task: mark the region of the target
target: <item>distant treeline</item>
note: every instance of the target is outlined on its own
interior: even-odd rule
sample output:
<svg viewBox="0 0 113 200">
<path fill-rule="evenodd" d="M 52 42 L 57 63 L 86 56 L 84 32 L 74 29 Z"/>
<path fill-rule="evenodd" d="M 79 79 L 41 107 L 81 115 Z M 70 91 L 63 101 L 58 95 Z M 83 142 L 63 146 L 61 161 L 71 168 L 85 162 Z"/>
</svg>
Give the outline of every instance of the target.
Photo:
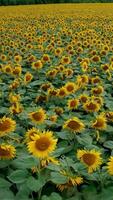
<svg viewBox="0 0 113 200">
<path fill-rule="evenodd" d="M 103 3 L 113 2 L 113 0 L 0 0 L 0 5 L 19 5 L 34 4 L 40 4 L 55 3 L 94 3 L 98 2 Z"/>
</svg>

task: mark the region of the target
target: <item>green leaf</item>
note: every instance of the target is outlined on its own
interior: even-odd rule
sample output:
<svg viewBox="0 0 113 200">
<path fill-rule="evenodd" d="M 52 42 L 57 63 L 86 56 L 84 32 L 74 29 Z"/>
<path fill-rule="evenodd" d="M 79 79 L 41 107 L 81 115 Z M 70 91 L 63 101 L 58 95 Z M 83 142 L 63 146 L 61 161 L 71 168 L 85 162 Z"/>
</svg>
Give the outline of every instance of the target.
<svg viewBox="0 0 113 200">
<path fill-rule="evenodd" d="M 37 180 L 33 177 L 29 177 L 26 183 L 28 187 L 31 191 L 35 191 L 35 192 L 39 191 L 42 186 L 42 183 L 41 185 L 40 180 Z"/>
<path fill-rule="evenodd" d="M 105 147 L 111 149 L 113 149 L 113 141 L 109 141 L 111 140 L 107 141 L 102 145 Z"/>
<path fill-rule="evenodd" d="M 15 200 L 15 198 L 13 194 L 10 190 L 6 189 L 8 190 L 2 188 L 1 190 L 0 188 L 0 199 L 3 200 Z"/>
<path fill-rule="evenodd" d="M 8 179 L 14 183 L 18 183 L 16 184 L 21 183 L 25 182 L 26 178 L 27 180 L 28 174 L 27 170 L 15 170 L 17 171 L 13 171 L 8 177 Z"/>
<path fill-rule="evenodd" d="M 51 179 L 50 179 L 53 183 L 58 184 L 63 184 L 67 182 L 68 180 L 69 179 L 65 176 L 57 172 L 51 172 Z"/>
<path fill-rule="evenodd" d="M 11 185 L 11 183 L 0 177 L 0 188 L 9 188 Z"/>
<path fill-rule="evenodd" d="M 38 159 L 37 159 L 32 156 L 26 156 L 26 155 L 22 157 L 14 160 L 13 163 L 13 165 L 19 168 L 25 168 L 23 169 L 27 168 L 27 169 L 31 168 L 35 166 L 38 166 L 39 162 Z"/>
<path fill-rule="evenodd" d="M 44 195 L 41 200 L 62 200 L 62 197 L 57 193 L 53 192 L 50 196 L 46 196 Z"/>
</svg>

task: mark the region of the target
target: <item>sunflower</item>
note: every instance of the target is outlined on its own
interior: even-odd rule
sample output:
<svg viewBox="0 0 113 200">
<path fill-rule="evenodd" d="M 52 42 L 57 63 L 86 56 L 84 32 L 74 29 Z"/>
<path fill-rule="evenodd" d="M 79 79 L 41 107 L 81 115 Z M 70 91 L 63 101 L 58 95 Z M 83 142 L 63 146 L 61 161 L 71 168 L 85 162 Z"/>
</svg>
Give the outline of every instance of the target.
<svg viewBox="0 0 113 200">
<path fill-rule="evenodd" d="M 14 158 L 16 154 L 16 150 L 14 146 L 5 144 L 0 144 L 0 159 L 10 159 Z"/>
<path fill-rule="evenodd" d="M 90 59 L 94 62 L 100 62 L 100 57 L 97 55 L 95 55 Z"/>
<path fill-rule="evenodd" d="M 93 122 L 92 127 L 99 130 L 105 130 L 107 128 L 107 124 L 106 121 L 107 121 L 105 117 L 101 114 L 102 115 L 97 116 L 95 121 Z"/>
<path fill-rule="evenodd" d="M 57 115 L 59 115 L 63 114 L 64 111 L 63 108 L 59 107 L 56 107 L 54 110 Z"/>
<path fill-rule="evenodd" d="M 100 110 L 100 106 L 102 106 L 93 100 L 90 100 L 86 102 L 83 106 L 84 109 L 88 112 L 98 112 Z"/>
<path fill-rule="evenodd" d="M 67 177 L 67 182 L 63 184 L 57 184 L 57 188 L 62 192 L 63 190 L 71 188 L 71 187 L 79 185 L 83 183 L 83 178 L 80 176 L 73 175 L 72 173 L 67 173 L 67 172 L 63 170 L 64 171 L 59 172 L 66 177 Z"/>
<path fill-rule="evenodd" d="M 54 78 L 57 74 L 57 70 L 55 69 L 51 70 L 46 73 L 46 76 L 50 78 Z"/>
<path fill-rule="evenodd" d="M 9 133 L 14 131 L 16 127 L 16 122 L 10 118 L 4 116 L 3 118 L 0 118 L 0 137 L 1 137 Z"/>
<path fill-rule="evenodd" d="M 8 74 L 12 74 L 12 67 L 9 65 L 7 65 L 3 67 L 3 72 Z"/>
<path fill-rule="evenodd" d="M 79 99 L 81 103 L 86 103 L 88 101 L 89 97 L 87 94 L 83 94 L 79 96 Z"/>
<path fill-rule="evenodd" d="M 36 70 L 41 69 L 43 66 L 41 60 L 37 60 L 37 61 L 32 63 L 32 68 Z"/>
<path fill-rule="evenodd" d="M 19 65 L 18 65 L 14 67 L 13 72 L 12 72 L 14 76 L 20 76 L 22 71 L 22 67 Z"/>
<path fill-rule="evenodd" d="M 30 83 L 33 78 L 32 74 L 29 72 L 27 72 L 24 77 L 24 83 L 25 85 L 29 83 L 29 81 Z"/>
<path fill-rule="evenodd" d="M 26 141 L 28 142 L 33 141 L 32 137 L 37 134 L 39 135 L 40 134 L 40 130 L 37 129 L 33 127 L 34 128 L 29 129 L 25 134 Z"/>
<path fill-rule="evenodd" d="M 41 166 L 44 167 L 48 165 L 50 163 L 54 164 L 55 165 L 59 165 L 59 161 L 55 158 L 50 156 L 46 158 L 41 160 Z"/>
<path fill-rule="evenodd" d="M 107 120 L 113 122 L 113 111 L 110 111 L 106 113 L 106 116 Z"/>
<path fill-rule="evenodd" d="M 22 57 L 20 55 L 16 55 L 14 58 L 15 62 L 19 63 L 20 62 L 22 61 Z"/>
<path fill-rule="evenodd" d="M 67 91 L 65 87 L 62 87 L 59 89 L 58 90 L 57 96 L 61 98 L 63 98 L 67 95 Z"/>
<path fill-rule="evenodd" d="M 65 87 L 66 91 L 67 89 L 67 94 L 71 94 L 75 92 L 76 88 L 76 86 L 74 82 L 67 82 L 64 87 Z"/>
<path fill-rule="evenodd" d="M 84 122 L 80 122 L 82 121 L 76 117 L 72 117 L 74 118 L 67 120 L 64 124 L 63 128 L 69 129 L 70 131 L 75 132 L 82 132 L 80 131 L 84 130 L 85 126 L 83 123 Z"/>
<path fill-rule="evenodd" d="M 88 173 L 92 173 L 94 171 L 98 168 L 99 168 L 99 167 L 102 163 L 101 153 L 93 149 L 94 150 L 78 150 L 77 153 L 77 158 L 81 160 L 81 162 L 85 164 L 86 165 L 88 169 Z"/>
<path fill-rule="evenodd" d="M 34 123 L 39 124 L 43 123 L 46 118 L 45 110 L 44 110 L 41 108 L 39 109 L 35 112 L 33 112 L 29 113 L 29 117 Z"/>
<path fill-rule="evenodd" d="M 62 64 L 66 65 L 70 63 L 70 57 L 66 56 L 63 56 L 61 59 L 61 64 Z"/>
<path fill-rule="evenodd" d="M 43 131 L 39 136 L 38 134 L 33 136 L 32 137 L 32 141 L 31 141 L 27 143 L 28 149 L 28 151 L 34 155 L 35 157 L 42 158 L 47 158 L 49 155 L 50 154 L 55 150 L 57 142 L 57 138 L 56 140 L 53 136 L 53 133 L 50 131 Z"/>
<path fill-rule="evenodd" d="M 92 90 L 91 90 L 94 96 L 95 95 L 99 95 L 103 93 L 104 92 L 104 88 L 101 86 L 97 86 L 99 87 L 92 88 Z"/>
<path fill-rule="evenodd" d="M 42 61 L 43 63 L 50 62 L 50 56 L 48 54 L 44 54 L 42 58 Z"/>
<path fill-rule="evenodd" d="M 18 114 L 22 112 L 23 110 L 23 109 L 22 105 L 18 102 L 14 103 L 10 108 L 9 107 L 10 113 L 14 114 Z"/>
<path fill-rule="evenodd" d="M 61 49 L 63 48 L 59 48 L 55 49 L 55 56 L 60 56 L 61 55 L 63 50 Z"/>
<path fill-rule="evenodd" d="M 100 77 L 98 76 L 94 77 L 91 79 L 92 84 L 95 84 L 100 83 Z"/>
<path fill-rule="evenodd" d="M 113 157 L 112 155 L 109 159 L 109 161 L 107 163 L 107 169 L 109 174 L 112 175 L 113 175 Z"/>
<path fill-rule="evenodd" d="M 79 104 L 79 100 L 77 99 L 72 99 L 68 100 L 68 101 L 67 105 L 68 103 L 68 108 L 69 110 L 76 109 L 77 108 Z"/>
</svg>

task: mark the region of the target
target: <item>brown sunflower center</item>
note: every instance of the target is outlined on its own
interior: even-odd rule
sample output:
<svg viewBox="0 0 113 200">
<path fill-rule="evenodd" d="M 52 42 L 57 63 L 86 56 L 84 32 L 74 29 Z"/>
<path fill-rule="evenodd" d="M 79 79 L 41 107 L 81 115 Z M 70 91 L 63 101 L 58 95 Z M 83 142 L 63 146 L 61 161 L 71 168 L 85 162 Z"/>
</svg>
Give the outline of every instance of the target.
<svg viewBox="0 0 113 200">
<path fill-rule="evenodd" d="M 36 112 L 32 114 L 32 117 L 35 119 L 33 120 L 40 121 L 42 118 L 42 114 L 40 112 Z"/>
<path fill-rule="evenodd" d="M 96 123 L 93 125 L 96 127 L 102 127 L 104 124 L 103 120 L 99 119 L 98 119 Z"/>
<path fill-rule="evenodd" d="M 79 122 L 72 120 L 68 123 L 69 124 L 67 125 L 70 129 L 77 130 L 81 127 L 80 126 Z"/>
<path fill-rule="evenodd" d="M 9 120 L 6 119 L 6 120 L 0 122 L 0 131 L 5 131 L 10 128 L 11 125 Z"/>
<path fill-rule="evenodd" d="M 97 106 L 95 105 L 97 104 L 95 104 L 91 102 L 91 104 L 90 102 L 88 106 L 87 104 L 87 108 L 90 110 L 95 110 Z"/>
<path fill-rule="evenodd" d="M 65 88 L 67 88 L 67 91 L 71 92 L 71 91 L 75 90 L 74 89 L 73 85 L 69 85 Z"/>
<path fill-rule="evenodd" d="M 26 81 L 29 81 L 31 79 L 31 75 L 27 75 L 26 77 Z"/>
<path fill-rule="evenodd" d="M 10 151 L 7 149 L 3 149 L 1 146 L 0 149 L 0 154 L 1 158 L 3 156 L 10 156 Z"/>
<path fill-rule="evenodd" d="M 89 166 L 93 165 L 94 164 L 96 159 L 94 154 L 89 153 L 85 153 L 82 157 L 82 158 L 84 162 L 85 163 Z"/>
<path fill-rule="evenodd" d="M 70 103 L 71 108 L 72 107 L 75 107 L 76 105 L 76 101 L 72 100 Z"/>
<path fill-rule="evenodd" d="M 50 145 L 50 140 L 46 137 L 42 137 L 36 141 L 35 145 L 36 149 L 40 151 L 44 151 L 47 150 Z"/>
</svg>

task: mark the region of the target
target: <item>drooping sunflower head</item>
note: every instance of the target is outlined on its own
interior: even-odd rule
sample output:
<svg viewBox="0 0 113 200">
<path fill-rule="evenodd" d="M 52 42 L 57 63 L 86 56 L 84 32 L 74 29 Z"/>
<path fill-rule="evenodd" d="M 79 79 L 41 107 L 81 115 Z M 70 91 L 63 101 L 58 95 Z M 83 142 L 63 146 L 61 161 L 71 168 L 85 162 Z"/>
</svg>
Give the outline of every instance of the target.
<svg viewBox="0 0 113 200">
<path fill-rule="evenodd" d="M 101 113 L 101 115 L 97 116 L 95 121 L 93 122 L 92 127 L 99 130 L 104 130 L 108 127 L 107 126 L 106 120 L 107 122 L 105 115 L 104 117 Z"/>
<path fill-rule="evenodd" d="M 5 144 L 0 144 L 0 159 L 10 159 L 14 158 L 16 154 L 16 150 L 14 146 Z"/>
<path fill-rule="evenodd" d="M 102 163 L 101 153 L 99 151 L 93 150 L 78 150 L 77 153 L 77 158 L 81 160 L 81 162 L 85 164 L 86 165 L 88 169 L 88 173 L 92 173 L 94 171 L 98 168 L 99 168 L 99 167 Z"/>
<path fill-rule="evenodd" d="M 42 134 L 38 135 L 38 134 L 33 136 L 32 139 L 33 140 L 27 143 L 28 149 L 28 151 L 36 157 L 41 158 L 45 158 L 49 156 L 49 154 L 50 154 L 55 150 L 57 143 L 57 139 L 55 139 L 52 132 L 50 131 L 44 131 Z"/>
<path fill-rule="evenodd" d="M 16 122 L 10 118 L 4 116 L 3 118 L 0 118 L 0 137 L 1 137 L 9 133 L 14 131 L 16 127 Z"/>
<path fill-rule="evenodd" d="M 29 117 L 34 123 L 39 124 L 43 123 L 46 118 L 46 114 L 44 109 L 41 108 L 39 109 L 35 112 L 33 112 L 29 113 Z"/>
<path fill-rule="evenodd" d="M 26 132 L 25 137 L 27 139 L 24 139 L 28 142 L 32 141 L 34 139 L 32 137 L 38 134 L 38 135 L 41 134 L 40 130 L 37 129 L 33 127 L 33 128 L 30 129 Z"/>
<path fill-rule="evenodd" d="M 77 133 L 78 131 L 78 133 L 82 131 L 83 129 L 84 131 L 85 126 L 83 122 L 79 119 L 77 117 L 73 117 L 72 119 L 67 120 L 64 124 L 63 128 L 68 129 L 73 132 Z"/>
<path fill-rule="evenodd" d="M 74 186 L 75 186 L 79 185 L 83 183 L 83 178 L 81 176 L 73 175 L 71 171 L 71 174 L 69 171 L 69 173 L 63 170 L 64 171 L 59 172 L 66 177 L 67 177 L 67 182 L 63 184 L 58 184 L 57 187 L 61 192 L 66 189 L 68 189 Z"/>
</svg>

